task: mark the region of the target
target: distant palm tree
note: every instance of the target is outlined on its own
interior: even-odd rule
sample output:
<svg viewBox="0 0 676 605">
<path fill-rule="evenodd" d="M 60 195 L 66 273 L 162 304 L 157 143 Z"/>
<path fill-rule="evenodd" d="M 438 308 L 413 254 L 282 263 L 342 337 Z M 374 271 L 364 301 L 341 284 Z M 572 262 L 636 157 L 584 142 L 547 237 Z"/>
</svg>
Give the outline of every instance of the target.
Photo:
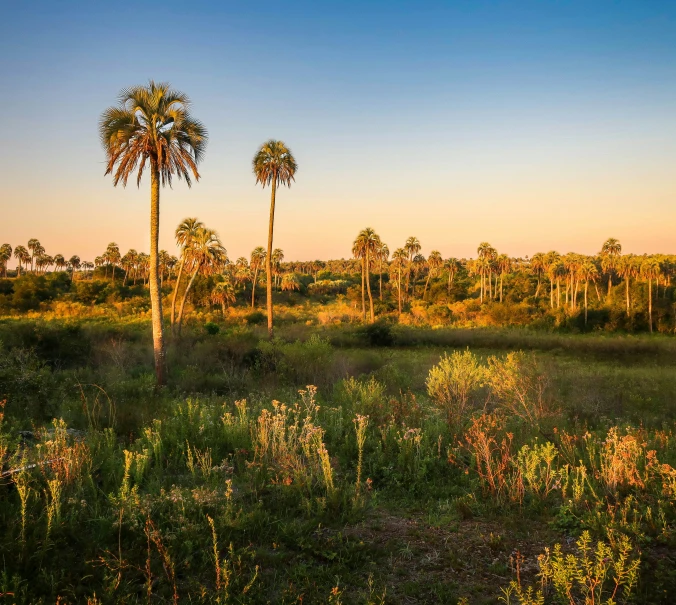
<svg viewBox="0 0 676 605">
<path fill-rule="evenodd" d="M 262 145 L 253 159 L 253 171 L 256 178 L 256 183 L 262 184 L 263 188 L 267 185 L 271 186 L 271 196 L 267 254 L 266 261 L 268 332 L 271 339 L 273 334 L 272 268 L 273 240 L 275 205 L 276 190 L 278 185 L 285 185 L 289 187 L 294 180 L 298 167 L 296 161 L 289 148 L 281 141 L 271 139 Z"/>
<path fill-rule="evenodd" d="M 80 269 L 81 265 L 81 260 L 79 256 L 73 255 L 68 261 L 68 263 L 71 268 L 71 282 L 74 281 L 74 275 L 76 271 Z"/>
<path fill-rule="evenodd" d="M 55 271 L 62 271 L 66 266 L 66 261 L 63 255 L 62 254 L 58 254 L 54 256 Z"/>
<path fill-rule="evenodd" d="M 175 231 L 175 240 L 181 251 L 181 257 L 178 274 L 174 288 L 172 299 L 170 319 L 170 325 L 174 328 L 176 313 L 176 305 L 177 297 L 181 283 L 181 279 L 185 268 L 186 261 L 188 257 L 188 251 L 200 229 L 204 228 L 204 224 L 196 218 L 185 218 L 177 227 Z"/>
<path fill-rule="evenodd" d="M 119 247 L 116 243 L 112 242 L 108 244 L 107 249 L 104 256 L 109 264 L 112 268 L 112 282 L 114 285 L 115 275 L 115 269 L 117 265 L 121 260 L 121 256 L 120 252 Z"/>
<path fill-rule="evenodd" d="M 500 302 L 503 302 L 503 279 L 504 275 L 510 273 L 512 270 L 512 262 L 509 256 L 505 254 L 500 254 L 496 260 L 497 267 L 500 274 L 500 279 L 499 298 Z"/>
<path fill-rule="evenodd" d="M 252 310 L 255 306 L 255 291 L 259 272 L 266 260 L 267 255 L 265 250 L 262 246 L 258 246 L 252 251 L 251 256 L 250 269 L 252 272 L 252 297 L 251 304 Z"/>
<path fill-rule="evenodd" d="M 637 275 L 637 267 L 635 259 L 632 255 L 625 255 L 618 258 L 616 269 L 617 273 L 625 281 L 626 311 L 628 318 L 630 315 L 630 280 Z"/>
<path fill-rule="evenodd" d="M 398 303 L 398 310 L 400 316 L 402 312 L 402 270 L 408 258 L 408 252 L 403 248 L 397 248 L 392 255 L 393 261 L 392 266 L 397 272 Z"/>
<path fill-rule="evenodd" d="M 447 294 L 450 299 L 451 289 L 453 284 L 454 278 L 457 272 L 460 265 L 458 259 L 451 257 L 445 261 L 444 265 L 445 271 L 446 269 L 448 279 L 447 284 Z"/>
<path fill-rule="evenodd" d="M 585 325 L 587 325 L 588 315 L 588 287 L 589 281 L 596 282 L 598 278 L 598 270 L 595 264 L 590 260 L 588 260 L 582 264 L 579 270 L 579 278 L 585 282 L 584 295 L 585 319 Z"/>
<path fill-rule="evenodd" d="M 301 286 L 298 276 L 294 273 L 287 273 L 282 277 L 281 286 L 282 291 L 299 291 Z"/>
<path fill-rule="evenodd" d="M 610 297 L 610 295 L 612 284 L 612 275 L 617 266 L 618 260 L 621 255 L 622 247 L 619 241 L 614 238 L 609 238 L 603 245 L 600 255 L 602 259 L 602 267 L 604 271 L 608 276 L 608 289 L 607 296 Z"/>
<path fill-rule="evenodd" d="M 648 305 L 649 325 L 649 329 L 652 334 L 653 331 L 652 306 L 652 282 L 658 280 L 661 274 L 661 267 L 659 261 L 654 257 L 648 257 L 641 263 L 640 270 L 641 275 L 648 283 Z"/>
<path fill-rule="evenodd" d="M 284 259 L 284 252 L 279 248 L 273 249 L 272 258 L 272 268 L 274 280 L 274 284 L 275 288 L 279 288 L 278 282 L 280 278 L 281 274 L 281 265 Z"/>
<path fill-rule="evenodd" d="M 12 248 L 10 244 L 6 243 L 0 246 L 0 265 L 4 270 L 4 277 L 7 278 L 7 262 L 11 259 L 12 255 Z"/>
<path fill-rule="evenodd" d="M 19 276 L 21 275 L 22 265 L 26 264 L 27 260 L 30 261 L 30 255 L 27 250 L 23 245 L 18 245 L 14 250 L 14 256 L 18 263 L 18 271 L 17 275 Z"/>
<path fill-rule="evenodd" d="M 439 269 L 443 266 L 443 259 L 440 252 L 436 250 L 433 250 L 428 257 L 427 262 L 428 274 L 423 294 L 423 300 L 425 299 L 428 286 L 432 277 L 434 277 Z"/>
<path fill-rule="evenodd" d="M 198 274 L 209 275 L 216 273 L 221 270 L 224 265 L 227 261 L 227 253 L 220 240 L 216 232 L 207 228 L 200 228 L 195 237 L 188 252 L 193 269 L 193 273 L 183 294 L 178 316 L 178 334 L 181 335 L 182 322 L 185 304 L 190 290 Z"/>
<path fill-rule="evenodd" d="M 415 255 L 419 253 L 421 249 L 421 244 L 417 237 L 411 236 L 406 241 L 404 248 L 408 255 L 408 266 L 406 286 L 406 294 L 408 295 L 409 288 L 410 284 L 410 278 L 412 267 L 413 259 Z"/>
<path fill-rule="evenodd" d="M 382 241 L 376 253 L 376 257 L 379 263 L 379 298 L 382 302 L 382 284 L 383 266 L 383 262 L 387 262 L 389 257 L 389 249 L 387 245 Z"/>
<path fill-rule="evenodd" d="M 532 255 L 530 262 L 530 268 L 531 272 L 537 276 L 537 285 L 534 297 L 538 297 L 541 285 L 541 275 L 546 269 L 547 264 L 545 258 L 544 254 L 539 252 Z"/>
<path fill-rule="evenodd" d="M 28 241 L 27 247 L 31 252 L 31 273 L 34 268 L 34 259 L 37 253 L 42 247 L 38 239 L 33 238 Z"/>
<path fill-rule="evenodd" d="M 235 293 L 230 281 L 224 281 L 216 284 L 211 293 L 210 298 L 212 303 L 220 305 L 222 310 L 223 315 L 225 315 L 226 308 L 235 303 Z"/>
<path fill-rule="evenodd" d="M 368 227 L 359 233 L 353 244 L 353 256 L 362 260 L 362 311 L 364 322 L 366 318 L 365 296 L 364 285 L 367 287 L 370 307 L 370 320 L 372 324 L 375 320 L 373 301 L 370 283 L 370 264 L 375 261 L 377 251 L 381 244 L 380 238 L 372 228 Z"/>
<path fill-rule="evenodd" d="M 159 241 L 160 185 L 170 184 L 174 175 L 185 179 L 187 184 L 191 186 L 191 178 L 200 179 L 197 167 L 203 156 L 207 140 L 207 132 L 202 124 L 191 116 L 188 110 L 190 102 L 185 94 L 172 90 L 168 84 L 151 82 L 146 86 L 138 86 L 123 90 L 120 95 L 118 106 L 105 110 L 100 119 L 100 135 L 107 157 L 106 174 L 114 173 L 113 181 L 116 186 L 120 181 L 124 186 L 137 168 L 137 186 L 145 169 L 149 163 L 151 183 L 150 255 L 149 259 L 150 277 L 150 290 L 156 381 L 158 385 L 163 385 L 166 380 L 162 303 L 159 281 Z"/>
</svg>

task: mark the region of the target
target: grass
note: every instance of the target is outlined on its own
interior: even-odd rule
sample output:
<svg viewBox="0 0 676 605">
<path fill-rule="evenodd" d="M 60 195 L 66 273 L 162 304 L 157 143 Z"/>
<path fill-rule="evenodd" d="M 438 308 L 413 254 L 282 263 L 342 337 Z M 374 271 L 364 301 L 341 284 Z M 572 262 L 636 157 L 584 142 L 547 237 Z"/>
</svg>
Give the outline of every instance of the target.
<svg viewBox="0 0 676 605">
<path fill-rule="evenodd" d="M 676 589 L 676 478 L 674 346 L 668 337 L 551 334 L 513 330 L 438 330 L 400 326 L 392 330 L 391 346 L 375 346 L 368 332 L 354 326 L 281 325 L 277 340 L 268 342 L 259 326 L 235 326 L 208 331 L 194 325 L 169 351 L 170 388 L 154 390 L 148 320 L 99 318 L 44 321 L 14 318 L 0 321 L 0 392 L 5 401 L 0 429 L 0 473 L 0 603 L 494 603 L 569 602 L 560 596 L 570 592 L 574 603 L 622 602 L 669 603 Z M 444 353 L 468 349 L 482 371 L 461 414 L 448 414 L 455 400 L 441 401 L 427 393 L 427 377 Z M 598 557 L 601 567 L 585 568 L 584 557 Z M 527 353 L 511 358 L 506 354 L 518 349 Z"/>
</svg>

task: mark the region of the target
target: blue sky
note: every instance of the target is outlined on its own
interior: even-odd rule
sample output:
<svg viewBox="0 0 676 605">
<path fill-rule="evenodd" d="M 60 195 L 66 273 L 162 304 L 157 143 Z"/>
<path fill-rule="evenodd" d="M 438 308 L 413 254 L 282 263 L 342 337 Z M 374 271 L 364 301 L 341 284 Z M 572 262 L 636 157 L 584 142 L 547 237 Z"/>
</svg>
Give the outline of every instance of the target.
<svg viewBox="0 0 676 605">
<path fill-rule="evenodd" d="M 200 183 L 189 190 L 182 184 L 163 192 L 161 245 L 171 250 L 173 228 L 184 216 L 197 216 L 220 232 L 232 257 L 241 256 L 265 241 L 269 195 L 255 187 L 249 164 L 257 146 L 268 137 L 281 138 L 292 148 L 300 166 L 296 184 L 279 198 L 276 241 L 290 260 L 349 256 L 352 239 L 361 228 L 372 225 L 394 250 L 411 234 L 420 238 L 425 253 L 436 247 L 446 256 L 469 256 L 486 240 L 508 254 L 519 255 L 552 249 L 594 253 L 608 236 L 618 237 L 629 252 L 676 252 L 672 233 L 676 218 L 676 3 L 647 1 L 513 2 L 290 2 L 272 6 L 240 2 L 146 3 L 141 7 L 125 4 L 32 2 L 5 4 L 0 29 L 0 74 L 10 121 L 0 136 L 0 197 L 5 218 L 0 225 L 0 239 L 15 245 L 36 236 L 50 252 L 92 258 L 114 240 L 123 248 L 148 249 L 148 185 L 116 189 L 103 173 L 103 154 L 97 138 L 97 118 L 124 86 L 165 79 L 192 97 L 193 111 L 209 128 L 210 141 Z"/>
</svg>

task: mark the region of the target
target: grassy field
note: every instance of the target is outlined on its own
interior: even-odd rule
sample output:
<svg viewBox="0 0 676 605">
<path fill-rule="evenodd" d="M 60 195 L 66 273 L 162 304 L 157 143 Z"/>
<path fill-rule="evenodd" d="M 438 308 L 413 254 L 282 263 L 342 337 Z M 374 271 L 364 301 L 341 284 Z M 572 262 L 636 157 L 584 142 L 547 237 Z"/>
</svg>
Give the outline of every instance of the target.
<svg viewBox="0 0 676 605">
<path fill-rule="evenodd" d="M 257 326 L 213 327 L 195 324 L 168 349 L 169 387 L 154 389 L 149 320 L 100 318 L 61 320 L 0 319 L 0 399 L 5 399 L 0 430 L 0 555 L 0 602 L 13 603 L 521 603 L 671 603 L 676 592 L 676 439 L 676 343 L 669 337 L 555 334 L 524 330 L 477 330 L 306 325 L 301 322 L 282 324 L 272 343 Z"/>
</svg>

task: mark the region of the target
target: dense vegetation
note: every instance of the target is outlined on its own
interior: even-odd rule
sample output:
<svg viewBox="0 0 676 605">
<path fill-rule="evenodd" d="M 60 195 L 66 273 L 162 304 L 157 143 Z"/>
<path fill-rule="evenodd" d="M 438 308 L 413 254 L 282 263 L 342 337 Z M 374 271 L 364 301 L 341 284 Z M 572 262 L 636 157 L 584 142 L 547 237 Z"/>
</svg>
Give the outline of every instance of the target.
<svg viewBox="0 0 676 605">
<path fill-rule="evenodd" d="M 0 399 L 4 400 L 0 439 L 1 599 L 8 603 L 147 602 L 262 603 L 670 603 L 676 587 L 676 558 L 675 341 L 666 336 L 596 334 L 578 335 L 522 328 L 478 328 L 501 303 L 453 302 L 450 307 L 476 305 L 476 315 L 461 320 L 453 313 L 430 321 L 435 302 L 407 306 L 401 322 L 361 323 L 361 283 L 348 271 L 336 275 L 318 267 L 314 275 L 297 274 L 302 289 L 278 292 L 276 339 L 268 340 L 264 314 L 241 296 L 225 310 L 210 301 L 221 275 L 198 276 L 193 285 L 193 306 L 182 335 L 171 338 L 167 349 L 168 387 L 155 389 L 149 303 L 143 282 L 96 275 L 30 274 L 3 282 L 5 318 L 0 321 Z M 526 305 L 542 326 L 554 326 L 550 308 L 534 299 Z M 346 283 L 342 293 L 312 291 L 337 275 Z M 471 291 L 471 278 L 460 269 L 454 291 Z M 163 292 L 169 302 L 173 283 L 167 274 Z M 514 278 L 530 284 L 536 276 L 524 274 Z M 583 330 L 580 319 L 566 330 Z M 426 326 L 454 322 L 456 328 Z"/>
</svg>

